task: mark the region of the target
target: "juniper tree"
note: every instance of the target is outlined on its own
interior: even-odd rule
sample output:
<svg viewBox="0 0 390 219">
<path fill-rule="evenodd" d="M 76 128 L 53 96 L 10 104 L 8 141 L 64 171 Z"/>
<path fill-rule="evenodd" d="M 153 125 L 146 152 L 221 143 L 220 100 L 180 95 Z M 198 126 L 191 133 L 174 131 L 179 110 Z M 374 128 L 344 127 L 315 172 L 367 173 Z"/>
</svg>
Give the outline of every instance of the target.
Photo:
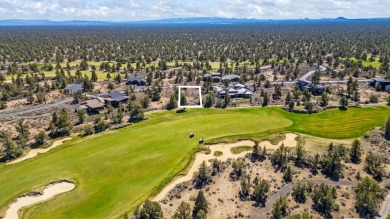
<svg viewBox="0 0 390 219">
<path fill-rule="evenodd" d="M 208 203 L 205 196 L 204 197 L 204 193 L 201 189 L 198 193 L 198 194 L 195 201 L 195 205 L 193 211 L 193 215 L 196 216 L 200 211 L 204 211 L 206 214 L 208 211 Z"/>
<path fill-rule="evenodd" d="M 352 144 L 350 152 L 350 158 L 353 163 L 360 163 L 361 161 L 361 157 L 362 153 L 361 144 L 359 140 L 355 139 Z"/>
<path fill-rule="evenodd" d="M 388 117 L 386 122 L 385 125 L 385 138 L 388 140 L 390 140 L 390 117 Z M 389 98 L 390 100 L 390 97 Z"/>
<path fill-rule="evenodd" d="M 263 205 L 267 197 L 267 195 L 270 190 L 270 186 L 269 182 L 263 179 L 262 179 L 255 183 L 254 182 L 255 189 L 254 187 L 253 196 L 254 198 L 257 203 L 262 203 Z"/>
<path fill-rule="evenodd" d="M 297 202 L 301 203 L 305 203 L 307 198 L 306 195 L 306 184 L 302 183 L 298 183 L 293 187 L 292 191 L 292 195 Z"/>
<path fill-rule="evenodd" d="M 377 211 L 383 199 L 383 194 L 382 190 L 377 182 L 366 176 L 363 180 L 358 183 L 355 189 L 356 195 L 356 200 L 355 207 L 359 213 L 369 218 L 370 218 L 377 215 Z"/>
<path fill-rule="evenodd" d="M 286 197 L 284 196 L 280 196 L 276 201 L 272 207 L 272 211 L 271 213 L 273 217 L 273 218 L 277 219 L 281 219 L 287 215 L 288 213 L 288 205 L 289 203 Z"/>
<path fill-rule="evenodd" d="M 172 218 L 173 219 L 192 219 L 191 214 L 191 210 L 190 205 L 186 202 L 182 201 L 181 203 L 175 212 Z"/>
<path fill-rule="evenodd" d="M 291 182 L 292 180 L 292 176 L 293 178 L 292 173 L 291 166 L 288 166 L 286 170 L 285 170 L 283 174 L 283 179 L 287 182 Z"/>
</svg>

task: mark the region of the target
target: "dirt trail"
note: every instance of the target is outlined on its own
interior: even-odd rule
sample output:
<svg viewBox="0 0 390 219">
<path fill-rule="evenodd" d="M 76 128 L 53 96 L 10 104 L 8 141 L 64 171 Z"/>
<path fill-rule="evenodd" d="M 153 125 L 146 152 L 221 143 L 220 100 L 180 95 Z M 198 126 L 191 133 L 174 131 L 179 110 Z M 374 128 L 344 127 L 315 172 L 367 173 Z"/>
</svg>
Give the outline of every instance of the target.
<svg viewBox="0 0 390 219">
<path fill-rule="evenodd" d="M 45 153 L 53 149 L 54 148 L 59 146 L 63 144 L 65 141 L 70 140 L 73 138 L 69 137 L 67 138 L 66 138 L 54 141 L 52 145 L 50 147 L 42 149 L 41 148 L 35 149 L 31 149 L 26 156 L 21 157 L 12 161 L 6 164 L 8 165 L 15 164 L 23 161 L 37 156 L 38 154 Z"/>
<path fill-rule="evenodd" d="M 46 201 L 55 196 L 56 195 L 70 191 L 74 189 L 75 188 L 75 184 L 68 182 L 57 182 L 59 183 L 55 183 L 47 185 L 43 191 L 42 194 L 34 196 L 25 196 L 19 197 L 16 201 L 11 204 L 6 212 L 4 219 L 19 219 L 18 211 L 23 208 L 40 202 Z"/>
<path fill-rule="evenodd" d="M 177 185 L 184 182 L 190 181 L 193 178 L 194 172 L 195 174 L 204 160 L 208 166 L 210 165 L 209 160 L 211 159 L 218 158 L 218 160 L 225 161 L 229 159 L 236 159 L 242 157 L 251 152 L 252 151 L 245 151 L 241 153 L 237 154 L 232 154 L 230 150 L 231 148 L 239 146 L 253 146 L 256 144 L 250 140 L 245 140 L 234 143 L 229 144 L 223 143 L 215 144 L 209 146 L 211 153 L 209 154 L 200 153 L 196 154 L 196 157 L 194 162 L 186 175 L 177 178 L 166 186 L 157 196 L 153 198 L 154 201 L 158 201 L 163 200 L 170 191 Z M 286 133 L 286 139 L 280 142 L 276 145 L 271 144 L 269 141 L 262 141 L 258 144 L 262 147 L 266 146 L 267 150 L 270 149 L 275 149 L 279 147 L 283 143 L 289 147 L 294 147 L 298 144 L 295 139 L 298 135 L 291 133 Z M 221 151 L 224 155 L 215 158 L 214 153 L 215 151 Z"/>
</svg>

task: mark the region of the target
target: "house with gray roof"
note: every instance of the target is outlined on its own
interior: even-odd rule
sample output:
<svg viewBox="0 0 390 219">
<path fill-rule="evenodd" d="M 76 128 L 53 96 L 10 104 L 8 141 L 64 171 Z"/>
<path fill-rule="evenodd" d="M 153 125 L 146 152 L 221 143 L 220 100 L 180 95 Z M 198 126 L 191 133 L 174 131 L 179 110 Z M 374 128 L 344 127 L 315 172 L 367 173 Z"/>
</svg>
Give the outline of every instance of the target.
<svg viewBox="0 0 390 219">
<path fill-rule="evenodd" d="M 215 72 L 217 73 L 205 74 L 203 76 L 203 81 L 205 81 L 209 79 L 211 79 L 212 82 L 217 83 L 221 82 L 221 73 Z"/>
<path fill-rule="evenodd" d="M 216 96 L 219 98 L 224 98 L 226 94 L 230 96 L 230 98 L 234 99 L 239 98 L 250 98 L 253 96 L 253 92 L 244 85 L 238 83 L 231 88 L 227 89 L 216 89 L 217 91 Z"/>
<path fill-rule="evenodd" d="M 375 79 L 371 79 L 370 83 L 369 81 L 369 86 L 371 86 L 379 90 L 385 90 L 386 88 L 386 86 L 390 85 L 390 80 L 388 80 L 381 78 L 373 78 Z"/>
<path fill-rule="evenodd" d="M 235 74 L 230 74 L 226 75 L 222 77 L 222 81 L 227 80 L 231 82 L 238 82 L 240 80 L 240 76 Z"/>
<path fill-rule="evenodd" d="M 126 84 L 129 85 L 144 86 L 145 86 L 147 82 L 145 78 L 141 77 L 133 77 L 131 78 L 127 78 Z"/>
<path fill-rule="evenodd" d="M 105 104 L 96 99 L 91 99 L 93 100 L 88 100 L 80 105 L 78 108 L 78 109 L 82 109 L 86 111 L 86 112 L 91 114 L 96 113 L 100 113 L 104 108 Z"/>
<path fill-rule="evenodd" d="M 98 95 L 98 98 L 104 101 L 105 106 L 110 105 L 114 107 L 118 107 L 122 104 L 126 103 L 128 101 L 128 97 L 123 95 L 121 92 L 117 91 L 113 91 L 113 92 L 105 94 L 102 94 Z"/>
</svg>

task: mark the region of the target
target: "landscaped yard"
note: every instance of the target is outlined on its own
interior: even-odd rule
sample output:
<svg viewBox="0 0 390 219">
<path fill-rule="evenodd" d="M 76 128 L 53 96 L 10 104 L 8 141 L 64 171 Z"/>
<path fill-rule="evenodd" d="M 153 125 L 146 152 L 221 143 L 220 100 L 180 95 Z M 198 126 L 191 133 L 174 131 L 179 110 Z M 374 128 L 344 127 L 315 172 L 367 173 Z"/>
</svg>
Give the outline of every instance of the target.
<svg viewBox="0 0 390 219">
<path fill-rule="evenodd" d="M 178 114 L 174 112 L 160 112 L 147 115 L 148 120 L 122 129 L 84 138 L 77 138 L 47 153 L 21 163 L 9 166 L 0 165 L 0 204 L 3 210 L 18 196 L 40 186 L 59 179 L 68 179 L 76 182 L 76 188 L 69 192 L 58 196 L 46 203 L 40 204 L 28 209 L 24 214 L 28 218 L 105 218 L 116 217 L 135 208 L 139 204 L 163 187 L 171 178 L 188 166 L 194 152 L 198 147 L 198 139 L 204 137 L 206 142 L 217 139 L 249 137 L 259 139 L 274 133 L 285 131 L 294 131 L 321 137 L 338 139 L 359 137 L 376 126 L 383 125 L 390 112 L 390 107 L 351 108 L 346 111 L 331 110 L 318 114 L 309 115 L 288 113 L 276 107 L 232 109 L 221 110 L 217 109 L 194 109 Z M 189 138 L 189 133 L 195 133 L 196 138 Z"/>
</svg>

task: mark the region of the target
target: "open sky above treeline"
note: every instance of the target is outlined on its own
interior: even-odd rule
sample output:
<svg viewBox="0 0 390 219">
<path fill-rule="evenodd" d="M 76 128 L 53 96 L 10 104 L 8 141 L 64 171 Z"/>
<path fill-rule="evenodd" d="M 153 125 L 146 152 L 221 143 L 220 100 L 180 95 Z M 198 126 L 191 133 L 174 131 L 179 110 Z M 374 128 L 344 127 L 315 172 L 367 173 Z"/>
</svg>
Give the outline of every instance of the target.
<svg viewBox="0 0 390 219">
<path fill-rule="evenodd" d="M 377 18 L 390 17 L 390 1 L 376 0 L 65 0 L 0 0 L 0 20 L 20 19 L 31 20 L 44 20 L 63 21 L 67 20 L 108 21 L 133 21 L 154 20 L 170 18 L 203 17 L 244 18 L 267 19 L 293 19 L 312 18 L 310 19 L 343 17 L 352 18 Z"/>
</svg>

